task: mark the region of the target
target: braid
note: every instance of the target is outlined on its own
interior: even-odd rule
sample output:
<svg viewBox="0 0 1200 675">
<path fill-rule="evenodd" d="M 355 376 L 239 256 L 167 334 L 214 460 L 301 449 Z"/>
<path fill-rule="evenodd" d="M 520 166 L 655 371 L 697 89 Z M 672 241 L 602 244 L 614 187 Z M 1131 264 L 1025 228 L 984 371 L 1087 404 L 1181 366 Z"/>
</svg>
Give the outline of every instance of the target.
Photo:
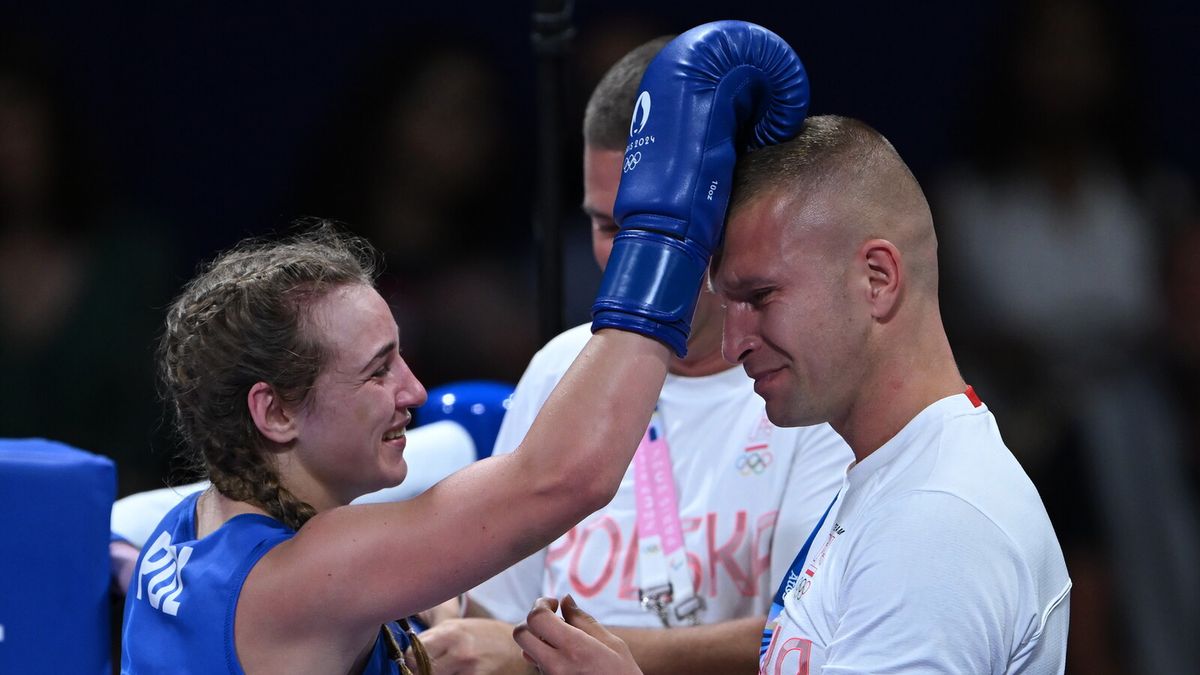
<svg viewBox="0 0 1200 675">
<path fill-rule="evenodd" d="M 170 308 L 159 347 L 161 391 L 176 415 L 178 431 L 187 446 L 197 453 L 217 491 L 229 498 L 257 506 L 296 531 L 315 514 L 315 509 L 285 488 L 273 466 L 267 440 L 260 434 L 245 402 L 253 385 L 266 382 L 281 401 L 293 404 L 304 401 L 328 357 L 323 345 L 306 330 L 307 312 L 312 303 L 334 288 L 352 284 L 372 285 L 375 273 L 374 251 L 365 240 L 339 233 L 330 222 L 318 221 L 311 230 L 278 242 L 249 241 L 218 257 L 187 286 Z M 399 622 L 410 641 L 422 675 L 431 675 L 432 669 L 427 653 L 404 619 Z M 411 675 L 395 637 L 386 625 L 382 627 L 391 657 L 406 675 Z"/>
<path fill-rule="evenodd" d="M 409 641 L 421 675 L 431 675 L 433 671 L 431 661 L 422 643 L 412 630 L 407 619 L 398 619 L 397 622 L 405 634 Z M 385 638 L 390 659 L 397 664 L 402 675 L 413 675 L 404 658 L 404 652 L 390 629 L 385 625 L 380 628 Z"/>
<path fill-rule="evenodd" d="M 210 454 L 209 474 L 214 486 L 222 494 L 232 499 L 253 504 L 264 509 L 273 517 L 296 531 L 316 513 L 314 508 L 296 497 L 281 484 L 276 473 L 267 463 L 262 453 L 215 452 Z"/>
<path fill-rule="evenodd" d="M 160 387 L 175 414 L 177 429 L 194 462 L 203 466 L 217 490 L 227 497 L 261 507 L 272 516 L 296 530 L 316 512 L 282 485 L 272 464 L 266 439 L 259 433 L 246 405 L 247 394 L 257 382 L 267 382 L 280 400 L 293 405 L 304 400 L 327 359 L 326 348 L 307 326 L 309 306 L 336 287 L 354 284 L 372 285 L 376 268 L 374 251 L 365 240 L 339 232 L 331 222 L 315 221 L 306 231 L 279 241 L 250 240 L 214 259 L 187 285 L 168 311 L 164 333 L 159 344 Z"/>
</svg>

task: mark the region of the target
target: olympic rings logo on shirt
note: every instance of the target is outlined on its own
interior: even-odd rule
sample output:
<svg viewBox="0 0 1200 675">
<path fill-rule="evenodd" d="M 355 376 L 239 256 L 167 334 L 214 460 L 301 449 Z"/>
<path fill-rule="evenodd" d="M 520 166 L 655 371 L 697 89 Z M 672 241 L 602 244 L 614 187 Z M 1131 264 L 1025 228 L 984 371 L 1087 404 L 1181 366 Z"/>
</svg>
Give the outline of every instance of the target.
<svg viewBox="0 0 1200 675">
<path fill-rule="evenodd" d="M 795 591 L 795 597 L 798 599 L 805 595 L 811 587 L 811 579 L 808 577 L 802 577 L 796 586 Z"/>
<path fill-rule="evenodd" d="M 738 457 L 734 465 L 741 475 L 746 476 L 753 474 L 761 474 L 769 467 L 773 460 L 773 456 L 771 452 L 767 450 L 759 450 L 755 451 L 748 451 Z"/>
<path fill-rule="evenodd" d="M 634 169 L 640 162 L 643 154 L 639 151 L 626 157 L 624 161 L 623 173 L 626 173 Z"/>
</svg>

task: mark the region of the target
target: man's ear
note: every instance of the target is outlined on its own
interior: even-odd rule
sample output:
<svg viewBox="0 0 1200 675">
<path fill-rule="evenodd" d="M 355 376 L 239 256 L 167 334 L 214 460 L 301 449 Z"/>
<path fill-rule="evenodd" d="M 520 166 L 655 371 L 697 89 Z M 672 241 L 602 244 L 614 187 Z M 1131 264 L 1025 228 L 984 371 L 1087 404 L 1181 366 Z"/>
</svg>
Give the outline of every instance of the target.
<svg viewBox="0 0 1200 675">
<path fill-rule="evenodd" d="M 872 309 L 872 317 L 882 321 L 888 321 L 899 307 L 904 278 L 904 274 L 900 252 L 894 244 L 884 239 L 872 239 L 865 242 L 859 251 L 865 262 L 868 276 L 869 299 Z"/>
<path fill-rule="evenodd" d="M 247 401 L 251 416 L 260 433 L 269 440 L 279 444 L 286 444 L 295 439 L 297 434 L 294 417 L 291 412 L 269 384 L 262 382 L 256 382 L 249 391 Z"/>
</svg>

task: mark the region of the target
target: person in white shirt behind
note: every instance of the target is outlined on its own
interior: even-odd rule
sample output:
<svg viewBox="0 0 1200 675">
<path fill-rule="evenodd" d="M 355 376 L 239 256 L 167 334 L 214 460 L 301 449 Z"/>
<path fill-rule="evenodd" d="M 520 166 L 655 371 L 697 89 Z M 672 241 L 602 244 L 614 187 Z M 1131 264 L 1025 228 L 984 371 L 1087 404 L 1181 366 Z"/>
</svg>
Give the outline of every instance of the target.
<svg viewBox="0 0 1200 675">
<path fill-rule="evenodd" d="M 772 422 L 786 427 L 827 421 L 849 443 L 855 457 L 838 494 L 799 554 L 779 594 L 764 632 L 760 673 L 796 675 L 844 673 L 1060 673 L 1064 670 L 1071 584 L 1058 541 L 1036 490 L 1002 440 L 994 417 L 960 374 L 942 324 L 938 300 L 937 242 L 925 194 L 892 145 L 878 132 L 858 120 L 827 116 L 810 118 L 798 138 L 739 158 L 723 250 L 712 263 L 713 286 L 726 302 L 722 352 L 753 378 Z M 563 604 L 566 623 L 553 614 L 557 601 L 544 597 L 515 632 L 516 641 L 543 672 L 637 673 L 626 646 L 567 599 Z"/>
<path fill-rule="evenodd" d="M 442 621 L 420 636 L 442 672 L 473 673 L 531 672 L 510 634 L 539 596 L 570 594 L 628 642 L 641 668 L 648 673 L 754 672 L 761 628 L 770 606 L 770 598 L 796 552 L 835 493 L 853 456 L 844 441 L 826 424 L 783 430 L 771 424 L 751 379 L 721 356 L 722 302 L 713 292 L 701 291 L 685 358 L 673 358 L 659 399 L 656 431 L 664 436 L 679 508 L 668 513 L 683 531 L 684 588 L 676 588 L 660 614 L 653 602 L 643 604 L 639 596 L 654 590 L 644 582 L 653 575 L 640 533 L 634 465 L 627 473 L 616 497 L 557 541 L 470 592 L 467 618 Z M 584 211 L 592 222 L 593 251 L 600 267 L 606 265 L 617 230 L 612 213 L 642 73 L 671 37 L 661 37 L 634 49 L 610 68 L 589 99 L 584 122 Z M 553 389 L 590 336 L 587 324 L 558 335 L 533 358 L 513 395 L 497 440 L 495 454 L 504 455 L 516 447 Z"/>
</svg>

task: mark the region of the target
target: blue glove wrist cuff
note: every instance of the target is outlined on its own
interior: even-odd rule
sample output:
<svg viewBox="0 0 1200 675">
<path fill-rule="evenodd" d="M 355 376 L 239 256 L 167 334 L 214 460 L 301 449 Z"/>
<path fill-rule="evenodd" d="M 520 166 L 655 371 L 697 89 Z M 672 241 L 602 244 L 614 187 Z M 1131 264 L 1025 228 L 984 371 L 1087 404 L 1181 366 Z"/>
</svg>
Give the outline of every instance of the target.
<svg viewBox="0 0 1200 675">
<path fill-rule="evenodd" d="M 593 332 L 604 326 L 633 331 L 664 341 L 680 358 L 686 354 L 686 342 L 699 291 L 707 266 L 708 256 L 693 243 L 642 230 L 622 230 L 616 237 L 593 308 Z"/>
</svg>

